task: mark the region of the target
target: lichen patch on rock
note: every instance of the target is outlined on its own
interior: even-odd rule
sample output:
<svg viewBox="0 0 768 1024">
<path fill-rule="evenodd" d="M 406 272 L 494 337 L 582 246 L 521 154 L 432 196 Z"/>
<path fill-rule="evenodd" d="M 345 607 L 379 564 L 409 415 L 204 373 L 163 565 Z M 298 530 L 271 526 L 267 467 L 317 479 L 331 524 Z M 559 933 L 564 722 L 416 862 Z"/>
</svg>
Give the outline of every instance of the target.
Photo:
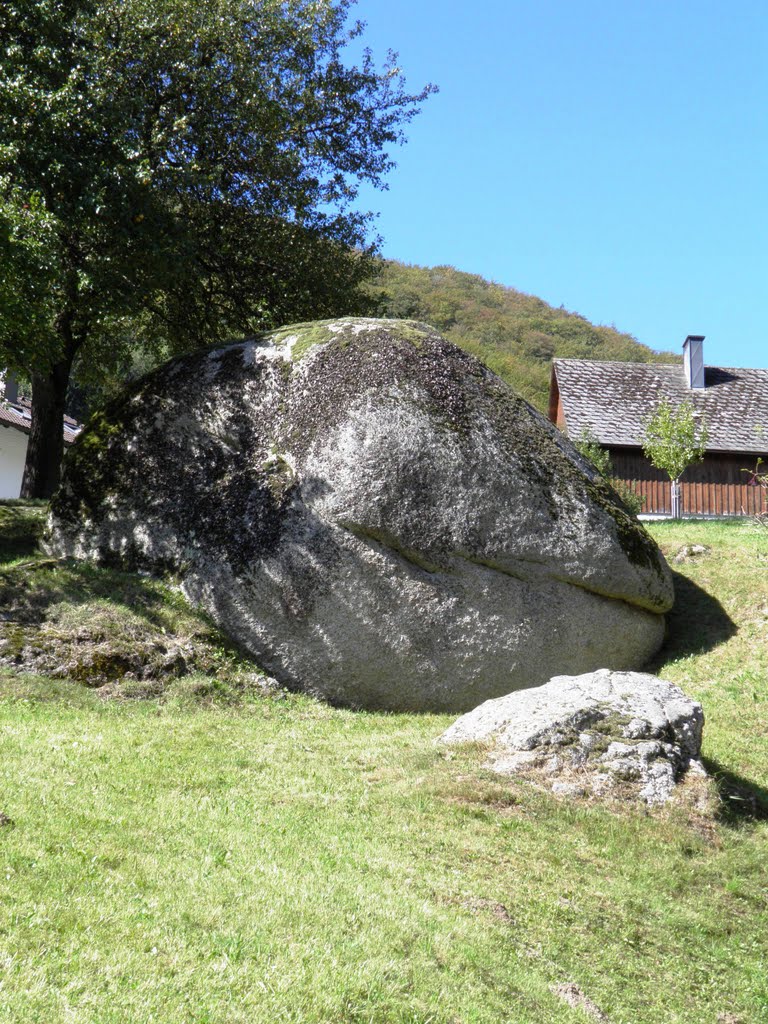
<svg viewBox="0 0 768 1024">
<path fill-rule="evenodd" d="M 666 803 L 675 796 L 677 784 L 687 776 L 707 777 L 699 759 L 704 718 L 701 706 L 672 684 L 648 674 L 602 670 L 573 677 L 559 676 L 540 687 L 489 701 L 460 718 L 440 738 L 444 744 L 481 741 L 489 744 L 489 766 L 499 774 L 527 778 L 563 797 L 593 796 L 610 798 L 617 795 L 653 806 Z"/>
</svg>

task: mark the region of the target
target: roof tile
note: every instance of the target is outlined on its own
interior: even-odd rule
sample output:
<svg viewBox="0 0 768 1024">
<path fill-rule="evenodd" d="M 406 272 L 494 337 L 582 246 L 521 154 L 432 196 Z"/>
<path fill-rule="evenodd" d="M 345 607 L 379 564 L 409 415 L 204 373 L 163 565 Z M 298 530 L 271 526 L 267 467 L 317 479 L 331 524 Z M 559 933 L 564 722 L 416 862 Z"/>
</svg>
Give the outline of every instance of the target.
<svg viewBox="0 0 768 1024">
<path fill-rule="evenodd" d="M 0 400 L 0 425 L 14 427 L 29 435 L 31 427 L 31 403 L 25 399 L 20 399 L 12 403 Z M 63 427 L 64 438 L 65 444 L 71 444 L 79 434 L 82 428 L 79 422 L 65 415 Z"/>
<path fill-rule="evenodd" d="M 554 359 L 553 364 L 562 403 L 568 435 L 577 438 L 584 428 L 590 430 L 601 444 L 616 446 L 641 446 L 646 421 L 659 401 L 664 398 L 675 408 L 687 400 L 693 404 L 694 414 L 702 418 L 708 430 L 708 450 L 768 454 L 768 369 L 705 367 L 705 389 L 688 389 L 683 365 L 595 361 L 583 359 Z"/>
</svg>

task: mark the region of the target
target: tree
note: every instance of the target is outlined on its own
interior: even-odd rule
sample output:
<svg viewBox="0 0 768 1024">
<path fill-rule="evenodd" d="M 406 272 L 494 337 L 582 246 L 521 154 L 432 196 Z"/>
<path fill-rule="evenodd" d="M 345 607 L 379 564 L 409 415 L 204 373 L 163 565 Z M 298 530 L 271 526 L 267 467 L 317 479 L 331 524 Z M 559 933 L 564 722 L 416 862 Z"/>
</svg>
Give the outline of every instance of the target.
<svg viewBox="0 0 768 1024">
<path fill-rule="evenodd" d="M 768 468 L 763 457 L 758 457 L 756 461 L 753 469 L 742 469 L 742 472 L 748 474 L 747 484 L 750 486 L 760 487 L 762 490 L 762 506 L 759 511 L 755 514 L 755 521 L 762 527 L 768 529 Z"/>
<path fill-rule="evenodd" d="M 580 454 L 590 461 L 597 471 L 613 489 L 631 514 L 637 516 L 642 510 L 646 497 L 637 493 L 633 485 L 616 477 L 609 451 L 601 445 L 593 431 L 587 427 L 583 427 L 577 439 L 573 442 Z"/>
<path fill-rule="evenodd" d="M 646 423 L 642 449 L 646 456 L 655 467 L 667 473 L 672 483 L 672 514 L 674 518 L 681 518 L 679 482 L 687 467 L 702 460 L 705 453 L 708 436 L 705 421 L 698 422 L 691 401 L 684 402 L 676 410 L 663 398 L 657 405 Z"/>
<path fill-rule="evenodd" d="M 6 0 L 0 11 L 0 360 L 31 377 L 33 410 L 23 494 L 48 497 L 58 483 L 62 453 L 61 426 L 66 390 L 76 360 L 80 377 L 97 376 L 123 360 L 131 344 L 176 351 L 284 322 L 358 311 L 364 301 L 357 287 L 374 269 L 377 241 L 368 240 L 371 216 L 354 208 L 361 181 L 380 187 L 393 162 L 388 152 L 433 87 L 408 95 L 393 52 L 380 70 L 367 50 L 357 64 L 344 64 L 342 48 L 363 31 L 360 22 L 346 28 L 353 0 Z"/>
<path fill-rule="evenodd" d="M 583 427 L 577 439 L 573 442 L 580 454 L 590 461 L 600 475 L 607 479 L 612 476 L 612 465 L 609 452 L 599 442 L 593 431 L 588 427 Z"/>
</svg>

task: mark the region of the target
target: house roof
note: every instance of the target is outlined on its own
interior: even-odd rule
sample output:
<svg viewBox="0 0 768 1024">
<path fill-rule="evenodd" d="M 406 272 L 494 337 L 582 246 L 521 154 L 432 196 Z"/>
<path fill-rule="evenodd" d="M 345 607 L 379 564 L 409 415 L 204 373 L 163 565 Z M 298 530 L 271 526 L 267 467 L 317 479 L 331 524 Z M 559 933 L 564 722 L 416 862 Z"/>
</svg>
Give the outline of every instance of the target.
<svg viewBox="0 0 768 1024">
<path fill-rule="evenodd" d="M 13 427 L 29 435 L 31 427 L 31 403 L 25 399 L 19 399 L 13 402 L 0 401 L 0 426 Z M 77 421 L 65 415 L 63 429 L 65 444 L 71 444 L 79 434 L 81 426 Z"/>
<path fill-rule="evenodd" d="M 708 433 L 707 450 L 768 454 L 768 370 L 705 366 L 705 388 L 689 389 L 683 365 L 595 361 L 582 359 L 554 359 L 553 364 L 553 391 L 559 392 L 568 435 L 574 438 L 587 428 L 603 445 L 641 447 L 645 423 L 655 405 L 664 397 L 674 408 L 688 400 L 693 404 L 694 414 L 705 422 Z"/>
</svg>

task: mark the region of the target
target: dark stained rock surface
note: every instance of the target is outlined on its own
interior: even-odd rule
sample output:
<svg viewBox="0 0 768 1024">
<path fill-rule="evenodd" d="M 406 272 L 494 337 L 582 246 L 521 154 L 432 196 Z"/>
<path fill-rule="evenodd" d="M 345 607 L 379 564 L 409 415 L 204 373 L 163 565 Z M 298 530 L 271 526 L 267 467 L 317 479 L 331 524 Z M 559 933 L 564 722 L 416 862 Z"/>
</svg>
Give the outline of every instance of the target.
<svg viewBox="0 0 768 1024">
<path fill-rule="evenodd" d="M 347 318 L 286 328 L 265 336 L 172 361 L 139 383 L 123 401 L 95 418 L 67 457 L 64 483 L 52 506 L 50 549 L 60 554 L 180 576 L 184 590 L 283 683 L 352 706 L 463 711 L 490 697 L 538 684 L 560 672 L 639 667 L 658 647 L 663 636 L 663 614 L 672 604 L 671 575 L 656 545 L 565 438 L 485 367 L 422 323 Z"/>
</svg>

